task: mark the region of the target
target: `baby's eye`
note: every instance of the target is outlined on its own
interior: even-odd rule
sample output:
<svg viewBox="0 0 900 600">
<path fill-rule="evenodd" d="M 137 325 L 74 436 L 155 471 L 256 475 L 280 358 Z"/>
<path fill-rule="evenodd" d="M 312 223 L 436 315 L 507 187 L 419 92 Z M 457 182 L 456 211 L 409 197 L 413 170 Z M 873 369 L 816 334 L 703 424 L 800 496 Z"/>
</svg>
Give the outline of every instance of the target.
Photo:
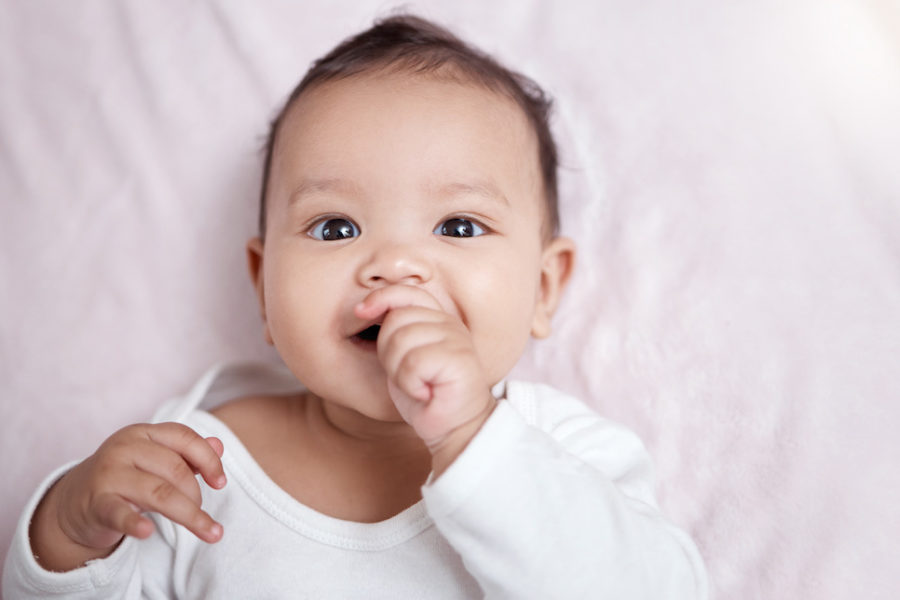
<svg viewBox="0 0 900 600">
<path fill-rule="evenodd" d="M 459 217 L 455 217 L 447 220 L 438 225 L 433 233 L 444 236 L 453 237 L 474 237 L 482 235 L 486 233 L 485 229 L 480 225 L 469 219 Z"/>
<path fill-rule="evenodd" d="M 355 237 L 359 235 L 360 231 L 356 224 L 348 219 L 341 217 L 334 217 L 322 220 L 318 223 L 309 231 L 308 235 L 318 240 L 327 241 L 335 241 Z"/>
</svg>

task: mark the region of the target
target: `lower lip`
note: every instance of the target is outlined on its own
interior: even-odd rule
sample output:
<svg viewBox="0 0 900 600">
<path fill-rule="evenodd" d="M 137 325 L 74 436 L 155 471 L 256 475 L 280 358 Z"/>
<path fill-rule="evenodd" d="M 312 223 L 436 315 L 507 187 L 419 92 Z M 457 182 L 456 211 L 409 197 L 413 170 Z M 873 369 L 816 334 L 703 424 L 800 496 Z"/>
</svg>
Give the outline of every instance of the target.
<svg viewBox="0 0 900 600">
<path fill-rule="evenodd" d="M 353 336 L 349 338 L 352 343 L 356 346 L 364 350 L 371 351 L 375 351 L 377 347 L 376 341 L 372 340 L 367 340 L 357 336 Z"/>
</svg>

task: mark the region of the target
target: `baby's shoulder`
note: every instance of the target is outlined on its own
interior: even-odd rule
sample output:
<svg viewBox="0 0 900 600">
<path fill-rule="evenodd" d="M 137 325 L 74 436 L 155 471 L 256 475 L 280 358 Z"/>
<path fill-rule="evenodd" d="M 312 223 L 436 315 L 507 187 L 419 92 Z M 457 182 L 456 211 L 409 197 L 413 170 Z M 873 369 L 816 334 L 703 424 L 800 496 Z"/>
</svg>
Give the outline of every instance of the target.
<svg viewBox="0 0 900 600">
<path fill-rule="evenodd" d="M 298 405 L 303 403 L 303 396 L 275 396 L 254 395 L 232 399 L 211 409 L 208 412 L 230 429 L 253 454 L 257 454 L 259 449 L 271 445 L 283 436 L 295 437 L 290 433 L 297 430 L 297 420 L 302 417 L 303 411 L 298 409 Z"/>
<path fill-rule="evenodd" d="M 238 424 L 243 420 L 264 419 L 273 416 L 281 410 L 286 399 L 284 397 L 252 395 L 232 399 L 212 408 L 208 412 L 227 424 Z"/>
</svg>

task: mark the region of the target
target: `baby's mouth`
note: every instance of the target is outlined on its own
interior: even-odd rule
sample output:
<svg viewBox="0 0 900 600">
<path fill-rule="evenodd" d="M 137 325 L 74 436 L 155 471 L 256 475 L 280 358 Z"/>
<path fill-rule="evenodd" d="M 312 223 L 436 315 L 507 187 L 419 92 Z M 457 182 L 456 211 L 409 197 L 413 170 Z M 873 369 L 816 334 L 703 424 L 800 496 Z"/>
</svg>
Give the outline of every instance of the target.
<svg viewBox="0 0 900 600">
<path fill-rule="evenodd" d="M 380 331 L 381 325 L 379 324 L 372 324 L 354 335 L 353 338 L 363 342 L 376 342 Z"/>
</svg>

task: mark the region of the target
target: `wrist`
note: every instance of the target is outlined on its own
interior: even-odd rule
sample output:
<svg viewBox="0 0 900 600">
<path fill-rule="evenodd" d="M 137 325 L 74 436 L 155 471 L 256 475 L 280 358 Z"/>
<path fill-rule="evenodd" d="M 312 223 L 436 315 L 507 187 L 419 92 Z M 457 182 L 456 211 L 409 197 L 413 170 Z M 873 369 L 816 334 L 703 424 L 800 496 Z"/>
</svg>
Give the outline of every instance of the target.
<svg viewBox="0 0 900 600">
<path fill-rule="evenodd" d="M 81 544 L 69 537 L 61 526 L 59 516 L 61 479 L 49 488 L 36 507 L 30 524 L 28 533 L 31 550 L 36 561 L 41 567 L 50 571 L 63 572 L 79 568 L 89 561 L 110 555 L 121 542 L 121 538 L 108 548 L 92 548 Z"/>
<path fill-rule="evenodd" d="M 427 444 L 432 456 L 432 464 L 433 478 L 437 479 L 456 459 L 464 450 L 481 429 L 496 407 L 498 401 L 491 395 L 489 400 L 481 411 L 472 418 L 451 430 L 437 442 Z"/>
</svg>

